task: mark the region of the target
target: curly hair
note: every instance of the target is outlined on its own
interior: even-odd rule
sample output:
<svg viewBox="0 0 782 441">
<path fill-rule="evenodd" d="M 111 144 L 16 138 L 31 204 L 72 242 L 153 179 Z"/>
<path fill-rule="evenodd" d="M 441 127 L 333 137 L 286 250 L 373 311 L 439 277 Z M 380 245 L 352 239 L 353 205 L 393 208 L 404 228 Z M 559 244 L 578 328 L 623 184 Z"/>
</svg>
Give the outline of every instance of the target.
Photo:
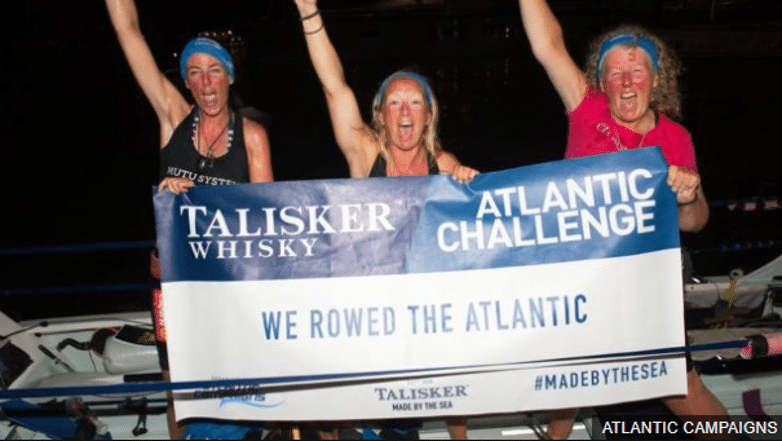
<svg viewBox="0 0 782 441">
<path fill-rule="evenodd" d="M 599 76 L 600 66 L 598 66 L 600 49 L 603 43 L 610 39 L 619 35 L 629 34 L 639 38 L 648 38 L 653 42 L 658 53 L 659 59 L 659 68 L 655 73 L 658 85 L 652 90 L 650 107 L 656 111 L 663 114 L 672 119 L 681 119 L 682 114 L 681 103 L 681 95 L 678 84 L 678 77 L 681 72 L 681 64 L 675 53 L 658 37 L 637 25 L 623 25 L 600 36 L 591 42 L 589 55 L 586 62 L 585 71 L 588 80 L 595 89 L 600 90 L 602 78 Z"/>
<path fill-rule="evenodd" d="M 431 123 L 426 126 L 423 138 L 425 147 L 429 155 L 430 160 L 435 160 L 442 149 L 439 137 L 439 106 L 437 100 L 427 79 L 420 74 L 407 70 L 402 70 L 389 75 L 384 81 L 374 97 L 372 107 L 372 119 L 371 126 L 377 136 L 380 148 L 380 153 L 384 158 L 389 159 L 389 154 L 387 144 L 387 135 L 385 127 L 379 123 L 379 115 L 384 104 L 386 96 L 385 91 L 391 82 L 399 78 L 407 78 L 416 81 L 421 87 L 426 99 L 428 109 L 431 113 Z"/>
</svg>

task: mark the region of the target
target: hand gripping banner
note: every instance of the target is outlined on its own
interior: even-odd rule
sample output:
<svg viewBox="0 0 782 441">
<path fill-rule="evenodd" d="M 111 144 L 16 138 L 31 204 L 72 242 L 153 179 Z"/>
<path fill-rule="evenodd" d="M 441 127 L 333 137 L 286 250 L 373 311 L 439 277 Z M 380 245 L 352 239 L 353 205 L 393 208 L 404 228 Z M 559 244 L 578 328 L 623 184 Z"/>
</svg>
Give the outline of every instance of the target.
<svg viewBox="0 0 782 441">
<path fill-rule="evenodd" d="M 667 167 L 658 149 L 654 148 L 484 173 L 465 185 L 444 176 L 408 177 L 289 182 L 194 188 L 179 196 L 164 191 L 154 195 L 171 375 L 173 382 L 216 381 L 216 387 L 176 393 L 176 418 L 201 417 L 256 420 L 329 420 L 464 415 L 600 405 L 686 393 L 681 265 L 676 199 L 666 184 Z"/>
</svg>

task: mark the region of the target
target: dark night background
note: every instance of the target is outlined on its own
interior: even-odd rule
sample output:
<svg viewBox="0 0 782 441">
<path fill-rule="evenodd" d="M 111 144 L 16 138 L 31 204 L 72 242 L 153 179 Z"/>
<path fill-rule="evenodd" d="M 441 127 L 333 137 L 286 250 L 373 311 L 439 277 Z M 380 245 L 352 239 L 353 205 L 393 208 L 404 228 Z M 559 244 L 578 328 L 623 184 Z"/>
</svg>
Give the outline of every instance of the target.
<svg viewBox="0 0 782 441">
<path fill-rule="evenodd" d="M 59 2 L 45 0 L 21 3 L 22 15 L 6 16 L 12 30 L 5 30 L 2 77 L 5 88 L 3 163 L 6 200 L 0 237 L 0 309 L 17 318 L 145 308 L 148 294 L 148 254 L 154 231 L 150 189 L 157 182 L 158 127 L 156 117 L 133 79 L 115 37 L 102 1 Z M 751 270 L 782 252 L 782 210 L 770 205 L 782 195 L 780 116 L 782 57 L 782 1 L 767 0 L 549 0 L 563 26 L 572 56 L 581 64 L 590 38 L 623 22 L 637 22 L 658 33 L 676 49 L 685 67 L 681 80 L 684 97 L 684 125 L 692 132 L 706 195 L 713 204 L 711 222 L 701 235 L 683 237 L 694 252 L 696 271 L 704 275 L 725 274 L 733 268 Z M 471 1 L 467 0 L 321 0 L 320 9 L 365 115 L 381 79 L 401 67 L 414 66 L 431 78 L 441 104 L 441 134 L 445 147 L 467 164 L 485 172 L 562 158 L 566 139 L 566 120 L 561 103 L 532 55 L 522 29 L 516 0 Z M 231 31 L 242 40 L 236 88 L 246 104 L 268 112 L 275 179 L 281 180 L 347 177 L 347 166 L 334 144 L 324 98 L 309 61 L 292 0 L 225 1 L 137 0 L 142 28 L 160 66 L 178 80 L 176 52 L 199 31 Z M 116 252 L 93 250 L 64 254 L 50 252 L 49 247 L 129 241 L 131 247 Z M 117 291 L 103 288 L 116 283 L 125 287 Z"/>
</svg>

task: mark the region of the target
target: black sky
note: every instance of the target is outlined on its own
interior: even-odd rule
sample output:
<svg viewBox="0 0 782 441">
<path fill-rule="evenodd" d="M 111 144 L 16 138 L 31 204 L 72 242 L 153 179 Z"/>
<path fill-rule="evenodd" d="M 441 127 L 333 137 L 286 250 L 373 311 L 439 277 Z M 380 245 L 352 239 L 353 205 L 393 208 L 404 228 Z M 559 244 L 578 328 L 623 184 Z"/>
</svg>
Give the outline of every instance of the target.
<svg viewBox="0 0 782 441">
<path fill-rule="evenodd" d="M 2 249 L 111 241 L 153 240 L 153 223 L 150 194 L 156 178 L 158 140 L 156 119 L 134 82 L 114 36 L 102 1 L 61 2 L 45 0 L 22 3 L 23 13 L 5 20 L 16 23 L 4 32 L 3 82 L 5 86 L 4 165 L 8 196 L 1 235 Z M 564 151 L 566 122 L 563 109 L 539 65 L 533 60 L 520 26 L 516 2 L 449 1 L 443 6 L 371 11 L 363 1 L 320 2 L 331 35 L 364 112 L 381 78 L 402 67 L 415 66 L 432 79 L 443 108 L 441 133 L 446 147 L 468 164 L 487 171 L 559 159 Z M 685 98 L 684 125 L 692 132 L 708 198 L 718 201 L 755 196 L 782 196 L 779 120 L 782 97 L 782 10 L 778 1 L 723 1 L 715 11 L 697 5 L 710 2 L 659 0 L 613 1 L 551 1 L 565 29 L 571 53 L 580 62 L 589 39 L 602 30 L 625 21 L 636 21 L 672 39 L 686 68 L 681 79 Z M 278 180 L 347 177 L 347 168 L 334 145 L 322 93 L 307 58 L 297 18 L 291 0 L 209 2 L 168 0 L 163 2 L 138 0 L 142 27 L 162 69 L 177 69 L 173 54 L 196 32 L 232 29 L 246 41 L 246 77 L 237 83 L 245 102 L 269 113 L 274 173 Z M 782 240 L 779 213 L 734 213 L 715 208 L 711 224 L 699 238 L 690 239 L 696 247 L 711 248 L 734 242 L 767 238 Z M 5 258 L 4 286 L 31 286 L 13 275 L 37 273 L 40 282 L 62 284 L 73 271 L 57 260 Z M 144 256 L 133 255 L 112 263 L 115 269 L 101 269 L 107 280 L 145 280 Z M 738 265 L 742 258 L 709 255 L 716 268 Z M 691 10 L 676 9 L 677 3 L 694 6 Z"/>
</svg>

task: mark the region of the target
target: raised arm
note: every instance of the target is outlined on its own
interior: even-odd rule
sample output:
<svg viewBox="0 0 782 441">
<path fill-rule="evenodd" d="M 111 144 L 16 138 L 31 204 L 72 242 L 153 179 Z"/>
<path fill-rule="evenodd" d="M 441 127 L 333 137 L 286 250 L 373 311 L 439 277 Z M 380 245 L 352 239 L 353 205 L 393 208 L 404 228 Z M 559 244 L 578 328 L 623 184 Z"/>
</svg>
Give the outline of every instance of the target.
<svg viewBox="0 0 782 441">
<path fill-rule="evenodd" d="M 374 139 L 374 135 L 369 126 L 363 121 L 357 101 L 353 92 L 346 81 L 342 64 L 336 51 L 327 34 L 323 17 L 319 14 L 316 0 L 294 0 L 302 20 L 302 26 L 311 61 L 315 71 L 323 87 L 336 140 L 348 163 L 351 177 L 366 177 L 377 154 L 377 144 Z"/>
<path fill-rule="evenodd" d="M 152 106 L 160 121 L 161 137 L 161 148 L 167 143 L 175 127 L 182 121 L 189 111 L 190 106 L 182 95 L 159 69 L 145 40 L 140 28 L 136 6 L 133 0 L 105 0 L 111 21 L 118 37 L 119 42 L 136 80 Z"/>
<path fill-rule="evenodd" d="M 544 68 L 548 76 L 564 104 L 567 111 L 572 111 L 578 106 L 585 96 L 588 88 L 588 82 L 584 73 L 574 62 L 567 50 L 561 26 L 545 0 L 519 0 L 522 22 L 534 55 Z"/>
</svg>

